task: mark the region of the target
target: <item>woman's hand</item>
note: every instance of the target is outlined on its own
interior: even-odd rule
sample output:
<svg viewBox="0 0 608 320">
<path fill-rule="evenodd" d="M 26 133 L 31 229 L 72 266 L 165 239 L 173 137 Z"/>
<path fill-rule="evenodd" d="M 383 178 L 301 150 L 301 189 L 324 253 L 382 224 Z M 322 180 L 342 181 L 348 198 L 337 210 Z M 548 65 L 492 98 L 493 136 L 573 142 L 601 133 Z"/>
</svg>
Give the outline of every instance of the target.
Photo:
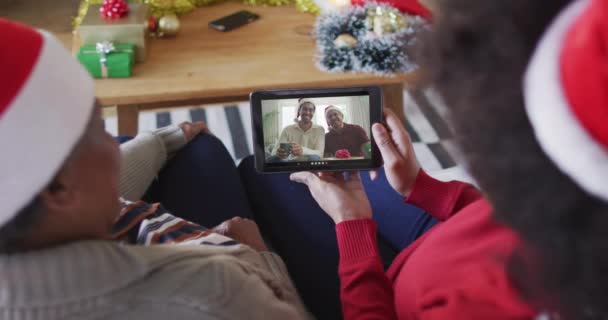
<svg viewBox="0 0 608 320">
<path fill-rule="evenodd" d="M 372 132 L 381 154 L 384 161 L 384 167 L 388 181 L 395 191 L 405 197 L 410 193 L 417 176 L 420 168 L 417 162 L 410 137 L 401 122 L 391 110 L 385 108 L 385 117 L 388 128 L 379 123 L 375 123 L 372 127 Z M 376 172 L 369 172 L 373 181 L 376 177 Z"/>
<path fill-rule="evenodd" d="M 372 214 L 370 204 L 360 179 L 359 172 L 346 172 L 324 173 L 317 174 L 309 172 L 299 172 L 289 175 L 292 181 L 303 183 L 307 185 L 313 197 L 324 211 L 329 215 L 336 224 L 343 221 L 356 219 L 371 218 Z"/>
<path fill-rule="evenodd" d="M 229 237 L 241 243 L 249 246 L 258 252 L 265 251 L 269 251 L 262 237 L 259 229 L 257 225 L 254 221 L 245 218 L 235 217 L 225 221 L 211 230 L 217 233 Z"/>
<path fill-rule="evenodd" d="M 179 125 L 179 126 L 182 130 L 183 131 L 185 136 L 188 143 L 194 139 L 198 134 L 203 133 L 210 133 L 205 123 L 200 121 L 198 122 L 193 122 L 195 123 L 188 122 L 184 122 Z"/>
</svg>

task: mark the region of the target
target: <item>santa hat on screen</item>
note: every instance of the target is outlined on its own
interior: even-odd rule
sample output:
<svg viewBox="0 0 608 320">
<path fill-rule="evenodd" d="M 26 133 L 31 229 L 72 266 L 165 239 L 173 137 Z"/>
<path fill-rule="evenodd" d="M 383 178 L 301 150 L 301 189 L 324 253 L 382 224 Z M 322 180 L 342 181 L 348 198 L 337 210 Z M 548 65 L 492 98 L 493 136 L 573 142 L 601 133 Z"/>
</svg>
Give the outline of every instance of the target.
<svg viewBox="0 0 608 320">
<path fill-rule="evenodd" d="M 527 114 L 534 128 L 536 137 L 544 151 L 560 170 L 570 177 L 577 184 L 589 193 L 608 202 L 608 0 L 582 0 L 574 2 L 564 9 L 545 33 L 538 45 L 526 72 L 524 84 L 524 95 Z"/>
<path fill-rule="evenodd" d="M 7 44 L 0 47 L 0 116 L 0 145 L 2 149 L 0 159 L 0 226 L 7 223 L 43 189 L 48 185 L 85 130 L 93 110 L 95 96 L 94 83 L 88 74 L 61 44 L 50 33 L 35 30 L 26 26 L 0 19 L 0 43 Z"/>
<path fill-rule="evenodd" d="M 343 117 L 343 113 L 338 107 L 331 105 L 330 105 L 325 108 L 325 117 L 327 118 L 329 112 L 331 111 L 335 111 L 342 115 Z"/>
<path fill-rule="evenodd" d="M 338 113 L 344 118 L 344 113 L 343 115 L 342 109 L 341 111 L 338 107 L 331 105 L 330 105 L 325 108 L 325 117 L 328 124 L 329 126 L 328 113 L 331 111 L 335 111 Z"/>
<path fill-rule="evenodd" d="M 342 109 L 341 111 L 339 107 L 328 105 L 325 109 L 325 120 L 327 123 L 327 125 L 331 127 L 331 126 L 329 123 L 329 119 L 327 119 L 327 115 L 330 111 L 334 111 L 338 113 L 342 116 L 342 119 L 344 119 L 344 113 L 342 113 Z"/>
<path fill-rule="evenodd" d="M 316 110 L 316 106 L 312 100 L 307 98 L 301 98 L 299 99 L 298 100 L 298 107 L 296 119 L 293 119 L 297 122 L 301 114 L 301 110 L 302 106 L 306 103 L 311 103 Z"/>
</svg>

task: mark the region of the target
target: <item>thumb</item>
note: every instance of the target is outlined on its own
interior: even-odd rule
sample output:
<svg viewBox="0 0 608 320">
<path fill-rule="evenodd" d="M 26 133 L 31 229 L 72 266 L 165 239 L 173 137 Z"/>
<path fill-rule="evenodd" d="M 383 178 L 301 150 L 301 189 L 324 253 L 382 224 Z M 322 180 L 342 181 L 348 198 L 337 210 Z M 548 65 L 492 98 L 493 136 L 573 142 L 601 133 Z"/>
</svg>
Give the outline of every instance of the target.
<svg viewBox="0 0 608 320">
<path fill-rule="evenodd" d="M 222 235 L 226 235 L 228 227 L 227 229 L 227 227 L 226 222 L 224 222 L 211 229 L 211 231 Z"/>
<path fill-rule="evenodd" d="M 400 155 L 390 134 L 387 130 L 385 126 L 379 123 L 375 123 L 372 127 L 372 132 L 377 145 L 380 152 L 385 163 L 394 163 L 398 161 L 400 157 Z"/>
<path fill-rule="evenodd" d="M 202 132 L 204 133 L 208 133 L 208 128 L 205 122 L 199 121 L 193 123 L 194 131 L 198 134 Z"/>
<path fill-rule="evenodd" d="M 302 183 L 306 185 L 310 188 L 313 185 L 319 181 L 319 177 L 316 175 L 310 172 L 297 172 L 290 175 L 290 180 L 295 182 Z"/>
<path fill-rule="evenodd" d="M 370 170 L 369 173 L 370 179 L 371 181 L 375 181 L 377 179 L 378 175 L 378 174 L 377 170 Z"/>
</svg>

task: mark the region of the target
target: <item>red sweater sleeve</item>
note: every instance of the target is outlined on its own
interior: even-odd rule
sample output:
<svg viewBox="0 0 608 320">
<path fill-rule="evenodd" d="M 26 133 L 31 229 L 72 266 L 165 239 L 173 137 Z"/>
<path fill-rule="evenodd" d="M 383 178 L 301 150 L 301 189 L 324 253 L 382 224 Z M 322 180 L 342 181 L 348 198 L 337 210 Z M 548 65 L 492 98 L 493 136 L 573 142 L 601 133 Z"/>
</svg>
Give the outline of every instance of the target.
<svg viewBox="0 0 608 320">
<path fill-rule="evenodd" d="M 420 169 L 415 182 L 411 193 L 406 197 L 405 201 L 422 209 L 437 219 L 441 221 L 447 220 L 454 214 L 471 203 L 477 200 L 483 196 L 480 191 L 471 185 L 463 182 L 457 181 L 443 182 L 430 177 L 424 170 Z"/>
<path fill-rule="evenodd" d="M 394 307 L 392 286 L 384 271 L 381 259 L 378 251 L 376 239 L 376 223 L 370 219 L 344 221 L 336 225 L 338 244 L 340 254 L 339 273 L 341 284 L 341 295 L 343 314 L 344 319 L 397 319 Z"/>
</svg>

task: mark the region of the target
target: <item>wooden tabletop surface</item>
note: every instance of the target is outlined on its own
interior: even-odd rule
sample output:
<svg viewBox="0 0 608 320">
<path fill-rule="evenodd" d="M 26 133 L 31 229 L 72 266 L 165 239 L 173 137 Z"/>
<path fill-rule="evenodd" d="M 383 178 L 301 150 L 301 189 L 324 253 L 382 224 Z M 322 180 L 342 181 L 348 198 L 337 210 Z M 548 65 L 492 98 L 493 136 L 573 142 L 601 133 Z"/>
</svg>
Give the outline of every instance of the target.
<svg viewBox="0 0 608 320">
<path fill-rule="evenodd" d="M 263 89 L 368 85 L 372 83 L 380 85 L 403 82 L 413 75 L 404 75 L 397 77 L 379 77 L 367 74 L 329 73 L 318 71 L 313 62 L 315 44 L 311 34 L 315 16 L 298 12 L 293 6 L 275 7 L 249 7 L 236 2 L 225 2 L 196 10 L 181 17 L 181 30 L 177 37 L 165 39 L 152 39 L 149 43 L 148 60 L 134 66 L 134 77 L 126 79 L 102 79 L 96 81 L 97 95 L 103 105 L 119 105 L 174 104 L 202 98 L 211 101 L 215 98 L 222 100 L 246 97 L 252 90 Z M 0 14 L 40 27 L 50 29 L 65 43 L 66 47 L 71 47 L 72 37 L 69 18 L 75 14 L 78 1 L 74 0 L 24 0 L 3 0 L 0 10 Z M 262 16 L 259 20 L 247 26 L 225 33 L 212 30 L 207 26 L 207 22 L 243 9 L 247 9 Z"/>
<path fill-rule="evenodd" d="M 319 71 L 313 63 L 315 45 L 310 33 L 314 22 L 314 16 L 297 12 L 294 7 L 248 7 L 235 2 L 226 2 L 197 10 L 181 17 L 182 28 L 177 37 L 169 39 L 153 39 L 149 42 L 148 61 L 135 66 L 133 79 L 97 80 L 98 95 L 103 104 L 144 104 L 154 102 L 186 100 L 199 98 L 246 97 L 252 90 L 298 87 L 344 86 L 377 83 L 393 83 L 401 81 L 393 78 L 379 79 L 375 75 L 331 74 Z M 241 28 L 228 32 L 219 32 L 207 27 L 208 22 L 242 9 L 247 9 L 261 15 L 260 20 Z"/>
</svg>

